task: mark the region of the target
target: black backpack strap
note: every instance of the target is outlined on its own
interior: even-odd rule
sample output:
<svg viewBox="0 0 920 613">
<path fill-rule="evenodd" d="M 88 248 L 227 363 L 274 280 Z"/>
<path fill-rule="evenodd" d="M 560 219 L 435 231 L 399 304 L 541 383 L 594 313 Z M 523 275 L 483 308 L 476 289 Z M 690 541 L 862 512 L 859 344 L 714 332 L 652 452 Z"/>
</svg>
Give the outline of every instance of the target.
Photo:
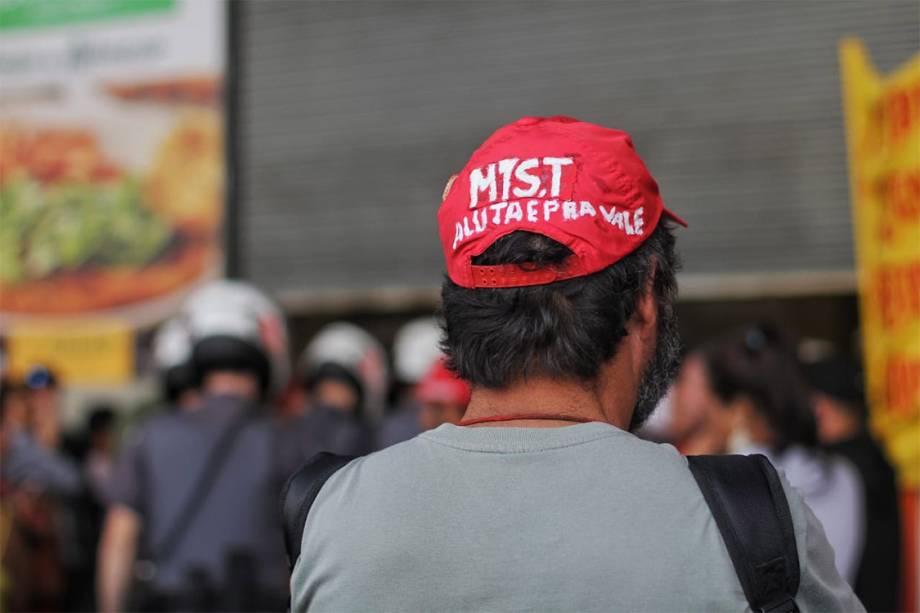
<svg viewBox="0 0 920 613">
<path fill-rule="evenodd" d="M 800 571 L 794 529 L 787 500 L 775 469 L 766 457 L 759 455 L 691 456 L 687 458 L 690 470 L 695 478 L 718 526 L 751 609 L 756 612 L 797 612 L 798 608 L 794 599 L 799 587 Z"/>
<path fill-rule="evenodd" d="M 292 572 L 300 554 L 303 532 L 308 514 L 321 488 L 332 475 L 356 457 L 341 455 L 328 452 L 320 452 L 308 460 L 288 479 L 282 491 L 281 500 L 282 525 L 290 569 Z"/>
<path fill-rule="evenodd" d="M 251 423 L 255 414 L 251 408 L 243 412 L 227 425 L 214 444 L 188 496 L 159 543 L 150 545 L 151 560 L 158 566 L 163 565 L 172 558 L 210 494 L 222 471 L 226 460 L 243 430 Z"/>
</svg>

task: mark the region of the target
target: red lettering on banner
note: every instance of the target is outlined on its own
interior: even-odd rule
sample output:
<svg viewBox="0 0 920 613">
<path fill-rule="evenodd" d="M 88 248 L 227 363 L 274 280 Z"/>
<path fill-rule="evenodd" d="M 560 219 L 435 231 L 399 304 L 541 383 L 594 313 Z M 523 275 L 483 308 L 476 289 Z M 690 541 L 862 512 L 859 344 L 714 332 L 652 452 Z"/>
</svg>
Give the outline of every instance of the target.
<svg viewBox="0 0 920 613">
<path fill-rule="evenodd" d="M 887 91 L 883 98 L 874 104 L 870 112 L 870 120 L 866 126 L 860 148 L 867 153 L 886 149 L 900 145 L 920 126 L 920 83 Z"/>
<path fill-rule="evenodd" d="M 884 324 L 887 328 L 893 328 L 908 320 L 920 317 L 920 261 L 906 264 L 890 266 L 877 270 L 875 278 L 875 288 Z"/>
<path fill-rule="evenodd" d="M 888 136 L 892 144 L 899 144 L 911 133 L 920 121 L 920 82 L 909 89 L 907 88 L 894 89 L 887 94 L 884 102 L 886 109 L 885 113 Z"/>
<path fill-rule="evenodd" d="M 876 184 L 876 195 L 883 204 L 884 212 L 900 221 L 912 221 L 920 218 L 920 169 L 911 169 L 903 172 L 894 172 L 880 178 Z"/>
<path fill-rule="evenodd" d="M 896 235 L 903 229 L 910 229 L 916 227 L 916 220 L 920 219 L 920 169 L 911 169 L 900 172 L 895 171 L 880 177 L 873 183 L 875 199 L 879 201 L 882 209 L 878 227 L 879 237 L 881 241 L 897 240 Z"/>
<path fill-rule="evenodd" d="M 884 97 L 873 105 L 860 142 L 860 150 L 865 153 L 876 153 L 899 145 L 907 140 L 910 135 L 920 127 L 920 83 L 889 90 Z"/>
<path fill-rule="evenodd" d="M 891 412 L 905 417 L 910 415 L 914 408 L 918 406 L 920 391 L 920 359 L 892 356 L 886 364 L 885 381 L 886 404 Z"/>
</svg>

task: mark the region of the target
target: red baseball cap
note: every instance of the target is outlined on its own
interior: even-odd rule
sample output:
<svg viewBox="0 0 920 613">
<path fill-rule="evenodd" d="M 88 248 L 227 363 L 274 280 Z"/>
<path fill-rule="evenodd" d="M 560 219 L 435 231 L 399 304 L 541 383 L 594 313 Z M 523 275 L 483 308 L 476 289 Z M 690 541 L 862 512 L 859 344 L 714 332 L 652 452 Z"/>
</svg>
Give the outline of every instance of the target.
<svg viewBox="0 0 920 613">
<path fill-rule="evenodd" d="M 598 272 L 632 252 L 650 235 L 664 214 L 684 227 L 687 223 L 664 207 L 657 184 L 636 152 L 629 134 L 571 118 L 559 117 L 525 117 L 496 131 L 477 149 L 460 174 L 450 177 L 438 215 L 440 235 L 450 280 L 466 288 L 499 288 L 539 285 Z M 573 252 L 564 269 L 526 270 L 518 265 L 473 265 L 472 258 L 483 253 L 498 239 L 519 229 L 544 235 L 568 247 Z"/>
</svg>

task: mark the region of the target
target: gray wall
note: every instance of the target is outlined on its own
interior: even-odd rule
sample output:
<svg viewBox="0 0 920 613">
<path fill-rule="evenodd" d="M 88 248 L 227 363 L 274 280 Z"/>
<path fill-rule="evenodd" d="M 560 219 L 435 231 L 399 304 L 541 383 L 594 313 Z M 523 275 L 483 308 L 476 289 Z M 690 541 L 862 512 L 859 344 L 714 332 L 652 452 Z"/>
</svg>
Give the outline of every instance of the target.
<svg viewBox="0 0 920 613">
<path fill-rule="evenodd" d="M 853 258 L 837 53 L 839 38 L 853 34 L 864 38 L 879 68 L 890 71 L 918 50 L 918 9 L 916 1 L 555 3 L 479 2 L 300 2 L 263 0 L 241 6 L 240 91 L 241 263 L 243 274 L 297 305 L 328 295 L 368 296 L 367 290 L 425 291 L 438 285 L 442 266 L 434 218 L 445 180 L 495 127 L 527 114 L 566 114 L 630 131 L 661 186 L 667 203 L 692 224 L 679 235 L 687 275 L 756 280 L 761 276 L 810 271 L 850 274 Z"/>
</svg>

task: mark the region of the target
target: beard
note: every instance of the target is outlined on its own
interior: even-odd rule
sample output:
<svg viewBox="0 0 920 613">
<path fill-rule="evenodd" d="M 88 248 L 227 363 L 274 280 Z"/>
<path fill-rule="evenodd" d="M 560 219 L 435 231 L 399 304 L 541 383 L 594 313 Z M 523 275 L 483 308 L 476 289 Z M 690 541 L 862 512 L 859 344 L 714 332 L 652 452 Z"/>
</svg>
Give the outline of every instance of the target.
<svg viewBox="0 0 920 613">
<path fill-rule="evenodd" d="M 658 327 L 655 350 L 644 371 L 639 383 L 636 402 L 629 426 L 629 431 L 633 432 L 644 424 L 652 414 L 661 399 L 667 392 L 680 367 L 681 344 L 673 305 L 669 302 L 659 309 Z"/>
</svg>

